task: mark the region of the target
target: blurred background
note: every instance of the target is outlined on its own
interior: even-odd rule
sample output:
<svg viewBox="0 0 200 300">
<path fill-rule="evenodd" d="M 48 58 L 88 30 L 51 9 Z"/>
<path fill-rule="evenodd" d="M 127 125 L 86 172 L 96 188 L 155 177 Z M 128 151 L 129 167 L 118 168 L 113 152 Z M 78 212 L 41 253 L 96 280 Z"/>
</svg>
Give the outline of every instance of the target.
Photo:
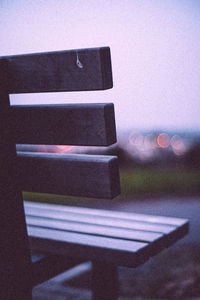
<svg viewBox="0 0 200 300">
<path fill-rule="evenodd" d="M 193 297 L 200 298 L 200 242 L 199 238 L 200 184 L 200 107 L 199 103 L 200 91 L 200 1 L 196 0 L 82 0 L 47 0 L 0 0 L 0 56 L 8 55 L 74 49 L 104 46 L 109 46 L 111 51 L 114 86 L 111 90 L 91 92 L 28 94 L 11 95 L 10 100 L 13 105 L 51 103 L 114 102 L 115 108 L 118 143 L 108 148 L 61 146 L 48 146 L 18 145 L 18 149 L 29 151 L 38 151 L 64 153 L 114 154 L 119 156 L 122 196 L 115 200 L 109 202 L 58 196 L 40 195 L 24 193 L 25 199 L 62 203 L 72 203 L 76 205 L 103 206 L 125 210 L 189 218 L 191 222 L 191 230 L 189 236 L 171 250 L 139 271 L 121 270 L 121 293 L 130 299 L 141 298 L 187 299 Z M 87 290 L 88 286 L 85 280 L 70 284 Z"/>
</svg>

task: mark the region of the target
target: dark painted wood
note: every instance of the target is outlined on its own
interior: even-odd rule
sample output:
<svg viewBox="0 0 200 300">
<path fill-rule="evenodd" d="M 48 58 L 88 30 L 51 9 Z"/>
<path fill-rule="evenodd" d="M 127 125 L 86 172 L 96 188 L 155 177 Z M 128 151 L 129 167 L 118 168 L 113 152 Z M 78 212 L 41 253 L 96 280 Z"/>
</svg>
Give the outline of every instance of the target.
<svg viewBox="0 0 200 300">
<path fill-rule="evenodd" d="M 116 196 L 120 193 L 118 162 L 117 157 L 113 156 L 91 155 L 65 155 L 37 153 L 18 152 L 18 170 L 21 181 L 21 186 L 24 191 L 30 191 L 46 193 L 63 194 L 67 195 L 103 198 L 112 198 Z"/>
<path fill-rule="evenodd" d="M 36 253 L 36 255 L 33 251 L 32 258 L 31 256 L 33 264 L 32 265 L 32 285 L 34 286 L 43 282 L 65 271 L 70 269 L 79 264 L 85 262 L 81 259 L 70 257 L 55 255 L 49 255 Z"/>
<path fill-rule="evenodd" d="M 114 111 L 114 107 L 112 103 L 106 104 L 77 104 L 55 105 L 18 106 L 12 106 L 12 117 L 14 122 L 15 134 L 15 142 L 19 144 L 26 144 L 69 145 L 101 146 L 107 146 L 116 142 L 116 135 Z"/>
<path fill-rule="evenodd" d="M 19 185 L 16 164 L 16 152 L 13 138 L 12 125 L 7 85 L 7 64 L 5 60 L 0 60 L 0 246 L 0 299 L 7 299 L 11 300 L 18 299 L 31 299 L 30 270 L 31 265 L 25 221 L 22 198 Z"/>
<path fill-rule="evenodd" d="M 92 299 L 95 300 L 117 300 L 118 298 L 119 289 L 118 274 L 118 270 L 116 265 L 108 264 L 104 264 L 101 262 L 93 262 L 92 279 L 92 293 L 93 291 Z"/>
<path fill-rule="evenodd" d="M 9 77 L 9 93 L 21 93 L 71 91 L 102 90 L 112 88 L 112 76 L 110 52 L 109 47 L 104 47 L 100 48 L 84 49 L 44 53 L 28 54 L 24 55 L 10 56 L 5 57 L 8 63 Z"/>
</svg>

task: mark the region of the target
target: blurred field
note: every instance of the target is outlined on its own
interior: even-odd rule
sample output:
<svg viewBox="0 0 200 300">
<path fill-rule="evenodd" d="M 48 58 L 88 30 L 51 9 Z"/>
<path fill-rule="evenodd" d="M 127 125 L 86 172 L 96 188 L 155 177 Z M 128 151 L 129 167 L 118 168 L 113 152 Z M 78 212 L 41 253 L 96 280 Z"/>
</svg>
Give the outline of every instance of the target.
<svg viewBox="0 0 200 300">
<path fill-rule="evenodd" d="M 150 198 L 165 195 L 177 195 L 181 196 L 188 195 L 200 195 L 200 170 L 190 170 L 174 168 L 172 169 L 155 169 L 157 168 L 148 169 L 144 169 L 123 169 L 120 171 L 121 191 L 121 197 L 127 197 L 136 196 L 141 198 L 146 197 Z M 99 200 L 93 199 L 58 195 L 24 192 L 22 197 L 26 200 L 44 202 L 63 204 L 71 202 L 75 205 L 81 201 L 81 203 L 85 204 L 93 202 L 97 202 Z"/>
<path fill-rule="evenodd" d="M 172 169 L 158 169 L 155 168 L 151 169 L 124 170 L 121 171 L 121 181 L 122 195 L 129 196 L 136 194 L 143 195 L 141 194 L 154 196 L 157 194 L 187 194 L 187 195 L 200 192 L 200 170 L 191 170 L 174 168 Z"/>
</svg>

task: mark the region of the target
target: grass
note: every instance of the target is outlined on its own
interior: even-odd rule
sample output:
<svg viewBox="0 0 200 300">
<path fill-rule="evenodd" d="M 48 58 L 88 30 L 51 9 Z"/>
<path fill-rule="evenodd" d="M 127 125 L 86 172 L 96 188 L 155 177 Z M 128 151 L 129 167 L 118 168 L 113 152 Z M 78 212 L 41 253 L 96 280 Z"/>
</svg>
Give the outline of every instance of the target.
<svg viewBox="0 0 200 300">
<path fill-rule="evenodd" d="M 171 169 L 139 169 L 135 170 L 121 170 L 121 181 L 122 195 L 127 196 L 131 196 L 137 194 L 149 194 L 164 193 L 162 194 L 177 193 L 188 194 L 200 191 L 200 170 Z"/>
</svg>

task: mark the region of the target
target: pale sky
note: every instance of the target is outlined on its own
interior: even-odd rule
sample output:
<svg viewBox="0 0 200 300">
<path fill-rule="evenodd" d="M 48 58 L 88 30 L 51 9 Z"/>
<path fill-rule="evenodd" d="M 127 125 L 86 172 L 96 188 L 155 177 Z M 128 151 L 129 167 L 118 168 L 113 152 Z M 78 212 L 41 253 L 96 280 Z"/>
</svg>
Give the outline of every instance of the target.
<svg viewBox="0 0 200 300">
<path fill-rule="evenodd" d="M 82 1 L 78 0 L 49 0 L 44 1 L 34 0 L 0 0 L 0 55 L 7 55 L 82 48 L 105 46 L 110 46 L 111 50 L 114 84 L 114 88 L 106 91 L 64 93 L 11 95 L 11 103 L 15 104 L 26 103 L 48 103 L 113 102 L 115 106 L 117 128 L 123 129 L 129 128 L 150 129 L 189 129 L 200 130 L 200 11 L 200 1 L 196 0 L 89 0 Z"/>
</svg>

